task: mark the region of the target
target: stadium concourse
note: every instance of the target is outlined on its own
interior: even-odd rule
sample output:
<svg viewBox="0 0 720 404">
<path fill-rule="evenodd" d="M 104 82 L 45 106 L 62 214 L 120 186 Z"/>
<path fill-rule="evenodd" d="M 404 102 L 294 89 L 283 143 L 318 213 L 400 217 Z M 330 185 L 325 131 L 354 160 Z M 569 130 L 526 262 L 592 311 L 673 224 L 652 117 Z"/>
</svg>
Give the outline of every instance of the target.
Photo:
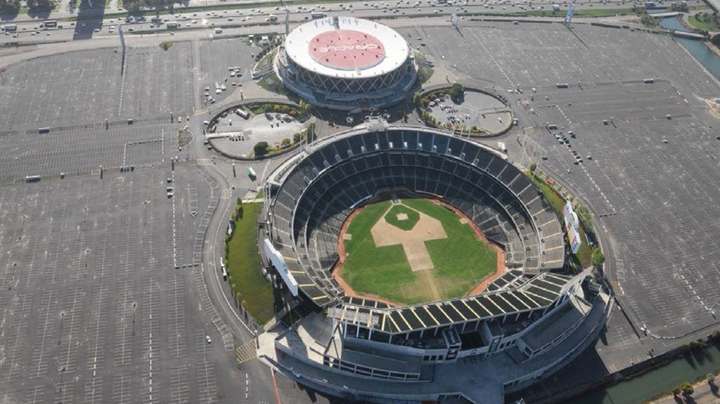
<svg viewBox="0 0 720 404">
<path fill-rule="evenodd" d="M 561 273 L 565 263 L 565 243 L 562 228 L 554 211 L 524 173 L 507 161 L 507 156 L 479 144 L 426 128 L 390 126 L 382 120 L 371 120 L 358 127 L 326 138 L 279 166 L 266 183 L 267 224 L 263 250 L 273 267 L 275 284 L 309 313 L 289 329 L 281 325 L 259 337 L 259 357 L 273 368 L 311 388 L 337 396 L 376 402 L 411 402 L 460 397 L 475 403 L 501 403 L 505 393 L 526 387 L 560 369 L 594 340 L 604 323 L 610 300 L 590 278 L 590 269 L 574 276 Z M 352 211 L 389 189 L 440 200 L 465 213 L 487 237 L 506 251 L 506 273 L 492 282 L 482 294 L 410 306 L 393 305 L 373 300 L 347 296 L 329 272 L 338 259 L 338 232 Z M 412 394 L 408 392 L 408 382 L 413 382 Z"/>
</svg>

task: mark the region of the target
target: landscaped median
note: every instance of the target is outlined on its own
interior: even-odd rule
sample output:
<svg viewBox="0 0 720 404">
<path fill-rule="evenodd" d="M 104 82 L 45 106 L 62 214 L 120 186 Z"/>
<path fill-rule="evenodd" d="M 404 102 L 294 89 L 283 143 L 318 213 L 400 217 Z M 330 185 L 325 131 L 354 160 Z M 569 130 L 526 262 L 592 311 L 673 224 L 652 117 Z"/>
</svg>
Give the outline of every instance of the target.
<svg viewBox="0 0 720 404">
<path fill-rule="evenodd" d="M 263 275 L 261 258 L 258 251 L 257 228 L 258 218 L 262 210 L 263 203 L 244 203 L 236 205 L 232 220 L 234 224 L 234 232 L 230 238 L 226 238 L 225 251 L 225 257 L 228 274 L 228 281 L 232 288 L 235 302 L 244 316 L 250 315 L 258 324 L 263 325 L 273 317 L 274 297 L 272 285 Z"/>
<path fill-rule="evenodd" d="M 465 87 L 458 83 L 448 86 L 437 85 L 420 92 L 416 92 L 413 96 L 413 102 L 421 119 L 427 126 L 439 129 L 450 130 L 461 136 L 481 137 L 486 136 L 496 136 L 507 132 L 517 120 L 514 120 L 512 112 L 507 105 L 507 101 L 502 97 L 482 89 Z"/>
<path fill-rule="evenodd" d="M 565 197 L 562 196 L 554 186 L 554 181 L 548 177 L 544 179 L 539 177 L 539 171 L 535 170 L 535 175 L 530 171 L 526 172 L 526 175 L 543 194 L 561 220 L 562 224 L 563 211 L 566 201 Z M 578 227 L 579 232 L 582 242 L 578 251 L 574 256 L 583 269 L 593 265 L 593 250 L 589 244 L 585 228 L 582 222 Z M 580 209 L 579 205 L 576 209 Z"/>
</svg>

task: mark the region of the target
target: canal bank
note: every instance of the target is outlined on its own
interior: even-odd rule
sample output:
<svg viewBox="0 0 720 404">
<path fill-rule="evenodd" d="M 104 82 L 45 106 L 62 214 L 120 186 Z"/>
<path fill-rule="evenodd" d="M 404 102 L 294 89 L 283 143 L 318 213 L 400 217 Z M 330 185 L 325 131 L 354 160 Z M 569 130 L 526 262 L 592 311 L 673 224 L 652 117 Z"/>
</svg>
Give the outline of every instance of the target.
<svg viewBox="0 0 720 404">
<path fill-rule="evenodd" d="M 679 37 L 675 39 L 714 77 L 720 81 L 720 57 L 709 48 L 702 41 Z M 660 19 L 660 25 L 666 29 L 682 31 L 688 31 L 688 28 L 684 26 L 682 22 L 676 17 L 669 17 Z"/>
<path fill-rule="evenodd" d="M 659 360 L 654 363 L 648 363 L 632 372 L 632 369 L 621 372 L 627 379 L 613 385 L 586 393 L 563 403 L 568 404 L 641 404 L 670 393 L 676 387 L 685 382 L 693 383 L 704 378 L 710 373 L 717 373 L 720 368 L 720 342 L 715 339 L 715 342 L 704 348 L 689 349 L 688 347 L 681 348 L 668 354 L 665 360 Z"/>
</svg>

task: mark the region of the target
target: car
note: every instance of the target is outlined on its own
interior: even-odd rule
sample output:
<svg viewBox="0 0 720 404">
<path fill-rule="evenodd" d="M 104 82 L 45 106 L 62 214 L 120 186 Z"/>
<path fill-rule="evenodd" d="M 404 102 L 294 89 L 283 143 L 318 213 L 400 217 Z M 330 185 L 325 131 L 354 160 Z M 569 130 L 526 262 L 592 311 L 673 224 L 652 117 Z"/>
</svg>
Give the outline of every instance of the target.
<svg viewBox="0 0 720 404">
<path fill-rule="evenodd" d="M 95 33 L 99 33 L 100 31 L 100 29 L 98 28 L 96 28 L 92 31 Z"/>
</svg>

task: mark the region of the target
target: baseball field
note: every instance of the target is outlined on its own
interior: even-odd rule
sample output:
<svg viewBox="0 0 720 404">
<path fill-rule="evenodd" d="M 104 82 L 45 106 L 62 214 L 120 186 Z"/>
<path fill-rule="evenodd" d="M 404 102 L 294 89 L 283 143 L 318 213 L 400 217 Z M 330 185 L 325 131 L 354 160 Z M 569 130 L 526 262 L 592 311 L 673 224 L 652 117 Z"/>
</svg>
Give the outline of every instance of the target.
<svg viewBox="0 0 720 404">
<path fill-rule="evenodd" d="M 345 255 L 338 274 L 352 289 L 354 293 L 402 304 L 415 304 L 467 295 L 477 284 L 497 271 L 497 249 L 478 237 L 468 219 L 430 200 L 424 199 L 404 199 L 400 201 L 386 201 L 366 206 L 352 218 L 343 235 Z"/>
</svg>

